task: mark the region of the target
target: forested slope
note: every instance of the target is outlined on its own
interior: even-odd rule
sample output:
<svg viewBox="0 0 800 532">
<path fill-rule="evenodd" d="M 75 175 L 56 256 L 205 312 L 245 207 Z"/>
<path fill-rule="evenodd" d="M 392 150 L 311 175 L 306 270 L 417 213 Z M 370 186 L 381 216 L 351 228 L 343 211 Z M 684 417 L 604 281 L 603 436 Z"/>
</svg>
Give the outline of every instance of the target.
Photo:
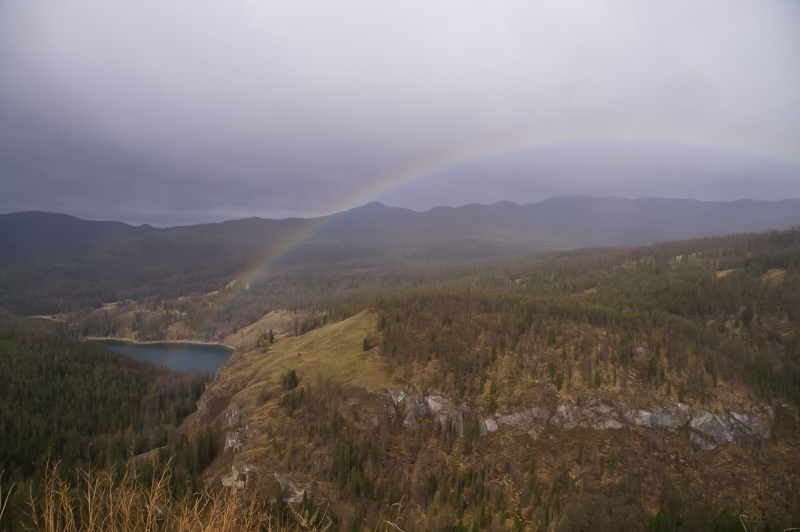
<svg viewBox="0 0 800 532">
<path fill-rule="evenodd" d="M 354 335 L 369 313 L 309 332 L 291 331 L 268 344 L 245 328 L 244 356 L 233 361 L 206 393 L 208 406 L 192 416 L 233 438 L 232 447 L 209 468 L 210 482 L 256 481 L 279 474 L 294 486 L 287 496 L 308 489 L 311 496 L 328 502 L 338 530 L 379 528 L 389 508 L 401 508 L 403 530 L 742 530 L 765 530 L 800 525 L 799 404 L 800 400 L 800 230 L 672 242 L 630 249 L 586 250 L 526 258 L 441 273 L 416 286 L 374 297 L 374 331 Z M 349 338 L 348 351 L 364 349 L 364 361 L 321 378 L 319 360 L 329 343 Z M 379 378 L 392 384 L 382 393 L 369 384 Z M 371 375 L 360 379 L 359 367 Z"/>
<path fill-rule="evenodd" d="M 58 462 L 61 478 L 76 480 L 78 467 L 106 468 L 120 475 L 130 457 L 160 447 L 182 444 L 174 431 L 182 420 L 195 409 L 195 404 L 210 376 L 199 372 L 175 372 L 124 356 L 96 344 L 78 341 L 75 333 L 64 326 L 43 321 L 18 318 L 0 311 L 0 466 L 3 493 L 8 494 L 10 485 L 18 484 L 4 520 L 4 524 L 18 523 L 24 517 L 30 492 L 26 493 L 26 486 L 36 492 L 47 459 Z M 175 462 L 177 484 L 187 481 L 199 483 L 195 451 L 192 447 L 191 455 Z"/>
<path fill-rule="evenodd" d="M 433 262 L 410 269 L 401 264 L 349 270 L 308 265 L 254 279 L 247 290 L 223 289 L 218 294 L 124 303 L 88 314 L 71 335 L 97 327 L 125 327 L 134 322 L 144 336 L 160 334 L 179 321 L 191 329 L 211 320 L 213 337 L 237 345 L 237 351 L 201 398 L 198 408 L 159 452 L 185 458 L 169 492 L 188 504 L 186 484 L 220 450 L 205 473 L 205 486 L 225 496 L 223 485 L 244 487 L 249 510 L 272 518 L 280 530 L 304 529 L 288 508 L 322 507 L 334 530 L 389 529 L 389 521 L 405 530 L 742 530 L 766 530 L 800 526 L 800 417 L 800 230 L 789 230 L 669 242 L 634 248 L 591 249 L 467 263 Z M 0 344 L 31 359 L 44 342 L 14 326 Z M 179 418 L 177 401 L 158 417 L 167 426 Z M 17 362 L 20 373 L 35 381 L 40 367 Z M 164 425 L 144 425 L 143 434 L 165 434 Z M 143 448 L 166 442 L 156 437 Z"/>
</svg>

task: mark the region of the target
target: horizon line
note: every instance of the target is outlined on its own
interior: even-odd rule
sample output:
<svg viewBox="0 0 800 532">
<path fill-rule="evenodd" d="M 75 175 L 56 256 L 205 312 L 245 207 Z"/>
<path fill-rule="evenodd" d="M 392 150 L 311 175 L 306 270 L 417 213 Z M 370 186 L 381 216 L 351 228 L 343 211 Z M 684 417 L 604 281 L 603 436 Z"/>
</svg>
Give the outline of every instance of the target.
<svg viewBox="0 0 800 532">
<path fill-rule="evenodd" d="M 372 201 L 343 210 L 315 216 L 292 216 L 281 218 L 274 218 L 258 216 L 244 216 L 237 218 L 229 218 L 218 221 L 204 221 L 192 223 L 180 223 L 165 225 L 152 222 L 144 222 L 140 223 L 111 219 L 101 219 L 87 218 L 64 212 L 37 210 L 16 211 L 0 213 L 1 216 L 35 213 L 66 216 L 83 221 L 91 222 L 120 223 L 136 228 L 149 227 L 153 229 L 166 229 L 178 227 L 188 227 L 217 224 L 249 220 L 282 221 L 306 221 L 319 220 L 330 217 L 334 217 L 372 205 L 378 205 L 391 209 L 397 209 L 419 213 L 426 213 L 438 209 L 456 209 L 473 206 L 482 206 L 486 207 L 501 204 L 512 204 L 519 207 L 525 207 L 542 204 L 549 201 L 561 199 L 585 199 L 608 200 L 640 201 L 645 200 L 664 200 L 687 201 L 714 204 L 730 204 L 745 201 L 764 203 L 775 203 L 787 201 L 800 200 L 800 196 L 774 200 L 746 198 L 741 198 L 734 200 L 704 200 L 682 197 L 646 196 L 633 198 L 618 196 L 596 196 L 580 194 L 553 196 L 537 202 L 521 204 L 511 200 L 500 200 L 489 203 L 482 203 L 474 202 L 455 206 L 439 205 L 423 210 L 418 210 L 397 205 L 390 205 L 380 201 Z"/>
</svg>

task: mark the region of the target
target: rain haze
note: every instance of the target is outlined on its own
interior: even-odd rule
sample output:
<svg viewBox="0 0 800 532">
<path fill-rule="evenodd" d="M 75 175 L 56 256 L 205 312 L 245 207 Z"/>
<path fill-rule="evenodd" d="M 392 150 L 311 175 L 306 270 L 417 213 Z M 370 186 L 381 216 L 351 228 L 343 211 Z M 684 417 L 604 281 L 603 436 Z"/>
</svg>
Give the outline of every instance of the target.
<svg viewBox="0 0 800 532">
<path fill-rule="evenodd" d="M 715 200 L 800 198 L 800 3 L 795 1 L 439 2 L 76 1 L 72 2 L 4 0 L 0 6 L 0 213 L 33 210 L 61 212 L 85 218 L 168 225 L 215 221 L 252 216 L 275 218 L 331 214 L 372 201 L 416 209 L 510 200 L 523 205 L 562 195 L 689 198 Z"/>
</svg>

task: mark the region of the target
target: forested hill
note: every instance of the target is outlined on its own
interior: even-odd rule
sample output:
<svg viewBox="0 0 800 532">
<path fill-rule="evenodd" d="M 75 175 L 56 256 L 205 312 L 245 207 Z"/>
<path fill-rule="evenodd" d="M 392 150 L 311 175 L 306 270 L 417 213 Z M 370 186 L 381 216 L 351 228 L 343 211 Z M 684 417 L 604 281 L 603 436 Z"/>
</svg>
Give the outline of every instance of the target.
<svg viewBox="0 0 800 532">
<path fill-rule="evenodd" d="M 424 213 L 373 203 L 325 218 L 270 220 L 253 218 L 221 223 L 156 229 L 145 226 L 137 228 L 116 222 L 89 222 L 61 215 L 38 213 L 0 214 L 0 307 L 24 314 L 48 314 L 125 299 L 164 298 L 217 290 L 249 269 L 259 266 L 286 242 L 301 242 L 272 267 L 371 268 L 405 263 L 446 262 L 517 256 L 540 252 L 588 247 L 637 245 L 671 240 L 800 226 L 800 199 L 773 202 L 745 200 L 725 203 L 672 199 L 637 199 L 569 197 L 523 206 L 508 202 L 452 208 L 438 207 Z"/>
<path fill-rule="evenodd" d="M 109 221 L 90 221 L 63 214 L 31 211 L 0 215 L 0 249 L 4 252 L 22 252 L 31 250 L 68 249 L 98 243 L 105 240 L 148 232 L 152 227 L 148 225 L 134 227 L 121 222 Z"/>
<path fill-rule="evenodd" d="M 125 356 L 94 343 L 78 341 L 76 331 L 64 325 L 40 319 L 16 317 L 0 310 L 0 474 L 0 494 L 7 496 L 15 483 L 21 489 L 13 490 L 5 516 L 0 511 L 0 530 L 30 530 L 29 507 L 31 492 L 36 493 L 37 485 L 25 483 L 40 478 L 47 458 L 58 463 L 60 476 L 75 480 L 77 468 L 91 461 L 92 467 L 118 471 L 124 470 L 128 458 L 167 445 L 191 445 L 187 440 L 175 437 L 173 433 L 184 417 L 191 413 L 210 376 L 200 371 L 176 372 Z M 200 453 L 182 451 L 180 462 L 174 461 L 176 477 L 172 487 L 184 490 L 186 482 L 198 484 L 199 469 L 203 464 L 195 459 Z M 212 451 L 202 449 L 208 457 Z M 20 521 L 29 527 L 19 526 Z"/>
</svg>

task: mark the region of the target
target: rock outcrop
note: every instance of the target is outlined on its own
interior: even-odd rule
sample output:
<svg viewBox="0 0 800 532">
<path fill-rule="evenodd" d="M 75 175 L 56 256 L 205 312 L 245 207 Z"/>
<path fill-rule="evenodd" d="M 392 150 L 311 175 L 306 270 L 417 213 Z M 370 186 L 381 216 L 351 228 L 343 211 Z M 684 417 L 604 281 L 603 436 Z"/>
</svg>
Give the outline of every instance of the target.
<svg viewBox="0 0 800 532">
<path fill-rule="evenodd" d="M 542 405 L 510 413 L 498 413 L 479 419 L 479 435 L 485 436 L 505 426 L 515 428 L 517 435 L 527 434 L 536 441 L 549 426 L 565 429 L 619 430 L 625 427 L 674 431 L 688 427 L 690 440 L 698 447 L 704 450 L 712 450 L 720 446 L 730 444 L 744 445 L 769 438 L 773 414 L 771 408 L 764 406 L 758 412 L 740 413 L 730 410 L 711 412 L 700 409 L 695 409 L 684 403 L 657 405 L 647 408 L 630 408 L 623 402 L 591 397 L 584 400 L 579 404 L 560 403 L 552 412 Z M 442 396 L 419 394 L 412 398 L 398 393 L 391 396 L 400 400 L 389 407 L 407 405 L 403 426 L 411 430 L 418 428 L 418 420 L 436 418 L 443 428 L 452 427 L 459 437 L 463 437 L 464 416 L 470 411 L 467 403 L 457 406 Z"/>
<path fill-rule="evenodd" d="M 227 409 L 223 412 L 221 421 L 222 427 L 231 429 L 226 434 L 223 453 L 230 451 L 237 452 L 241 450 L 245 442 L 258 434 L 258 428 L 248 422 L 247 415 L 239 410 L 236 404 L 232 402 Z"/>
<path fill-rule="evenodd" d="M 254 475 L 258 474 L 259 470 L 255 465 L 247 463 L 231 466 L 231 473 L 228 475 L 223 475 L 221 479 L 223 486 L 232 487 L 239 489 L 243 489 L 247 485 Z"/>
<path fill-rule="evenodd" d="M 469 413 L 469 407 L 466 402 L 456 406 L 449 400 L 438 395 L 431 395 L 419 394 L 412 399 L 408 396 L 404 396 L 404 399 L 397 403 L 398 408 L 402 403 L 406 403 L 406 413 L 403 423 L 404 427 L 412 430 L 418 428 L 417 419 L 429 419 L 435 417 L 443 429 L 454 431 L 458 437 L 464 438 L 464 415 Z"/>
<path fill-rule="evenodd" d="M 761 416 L 753 413 L 740 413 L 732 411 L 712 413 L 699 409 L 695 410 L 689 425 L 706 440 L 718 446 L 725 445 L 729 443 L 751 443 L 757 440 L 767 440 L 770 435 L 770 426 L 769 421 L 772 417 L 772 410 L 767 408 L 761 409 L 765 412 Z"/>
<path fill-rule="evenodd" d="M 243 489 L 256 478 L 263 483 L 270 475 L 266 474 L 258 467 L 250 463 L 232 464 L 230 474 L 221 476 L 222 485 L 226 487 L 232 487 L 236 489 Z M 273 473 L 272 475 L 279 486 L 283 500 L 290 503 L 297 503 L 303 501 L 303 496 L 306 490 L 300 488 L 291 480 L 277 473 Z"/>
</svg>

